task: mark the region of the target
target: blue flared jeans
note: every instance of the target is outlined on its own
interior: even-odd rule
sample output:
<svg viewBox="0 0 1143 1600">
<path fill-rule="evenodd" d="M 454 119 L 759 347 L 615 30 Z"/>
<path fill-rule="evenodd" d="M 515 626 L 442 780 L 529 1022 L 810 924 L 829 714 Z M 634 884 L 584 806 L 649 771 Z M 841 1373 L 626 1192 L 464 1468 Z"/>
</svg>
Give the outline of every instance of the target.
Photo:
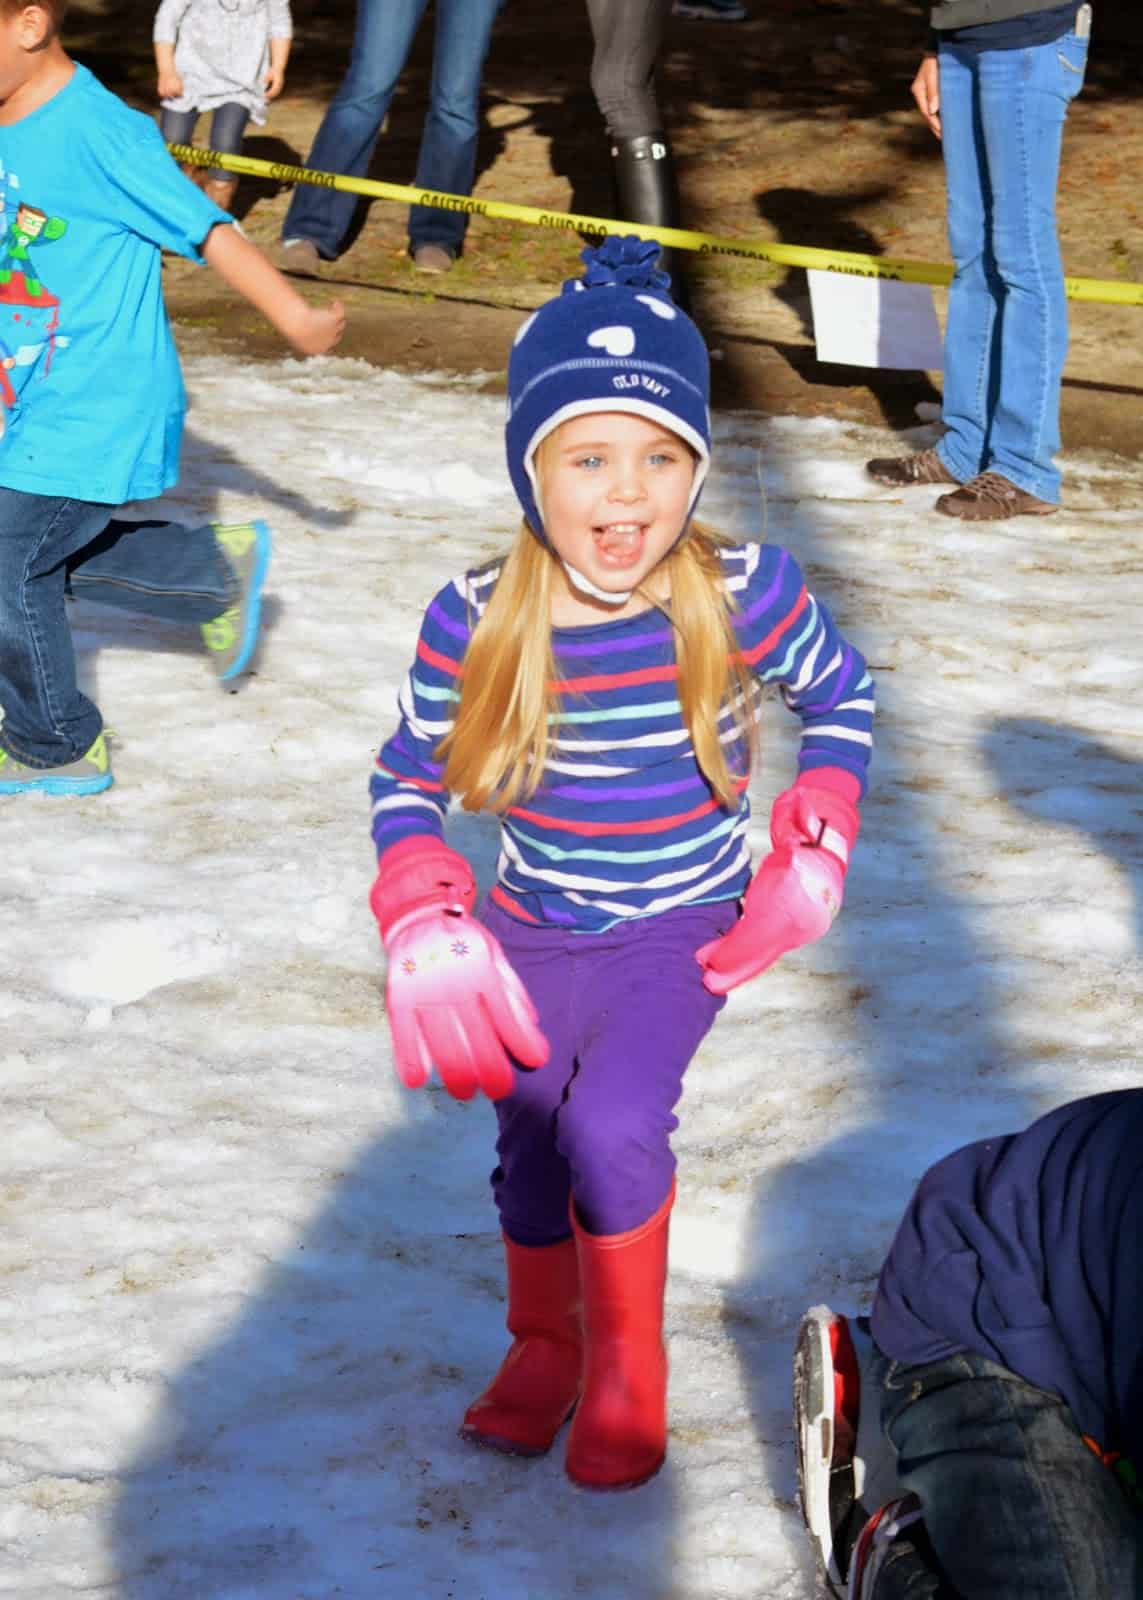
<svg viewBox="0 0 1143 1600">
<path fill-rule="evenodd" d="M 435 0 L 435 29 L 430 103 L 423 129 L 414 182 L 416 187 L 469 196 L 475 175 L 481 77 L 493 24 L 503 0 Z M 428 0 L 359 0 L 349 69 L 322 121 L 306 164 L 311 168 L 360 177 L 366 175 L 384 119 Z M 356 195 L 304 184 L 295 189 L 282 231 L 282 239 L 305 238 L 314 243 L 323 259 L 334 259 L 341 253 L 359 201 Z M 434 242 L 457 254 L 467 227 L 467 214 L 424 206 L 411 207 L 409 229 L 411 248 Z"/>
<path fill-rule="evenodd" d="M 157 519 L 130 523 L 114 518 L 111 505 L 0 488 L 0 706 L 3 710 L 0 744 L 21 762 L 36 769 L 65 765 L 82 757 L 102 729 L 101 713 L 78 686 L 75 657 L 66 610 L 67 593 L 114 607 L 191 625 L 211 621 L 234 603 L 240 589 L 236 575 L 209 525 L 190 527 Z"/>
<path fill-rule="evenodd" d="M 1068 106 L 1083 84 L 1088 43 L 1071 32 L 1054 41 L 1032 48 L 975 52 L 943 43 L 939 50 L 940 106 L 946 175 L 949 241 L 955 270 L 950 292 L 945 341 L 943 419 L 947 430 L 936 449 L 947 469 L 962 482 L 987 469 L 998 472 L 1021 489 L 1053 504 L 1059 501 L 1060 475 L 1052 460 L 1059 447 L 1059 397 L 1067 340 L 1067 309 L 1055 209 L 1063 126 Z"/>
<path fill-rule="evenodd" d="M 1084 1441 L 1065 1401 L 983 1356 L 967 1351 L 920 1366 L 892 1362 L 875 1346 L 871 1376 L 880 1398 L 882 1426 L 896 1453 L 901 1488 L 918 1494 L 923 1508 L 925 1540 L 918 1540 L 907 1528 L 895 1540 L 875 1588 L 876 1600 L 1143 1600 L 1143 1528 L 1114 1477 Z"/>
</svg>

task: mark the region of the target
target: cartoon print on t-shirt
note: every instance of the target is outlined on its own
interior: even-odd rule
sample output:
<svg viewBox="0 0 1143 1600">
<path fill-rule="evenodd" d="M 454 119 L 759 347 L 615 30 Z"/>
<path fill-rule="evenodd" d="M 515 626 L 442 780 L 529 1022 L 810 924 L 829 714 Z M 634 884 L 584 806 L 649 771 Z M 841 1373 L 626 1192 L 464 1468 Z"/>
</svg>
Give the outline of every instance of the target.
<svg viewBox="0 0 1143 1600">
<path fill-rule="evenodd" d="M 14 409 L 23 390 L 33 378 L 43 379 L 49 376 L 53 354 L 69 342 L 58 334 L 60 302 L 41 279 L 38 260 L 33 261 L 32 250 L 39 256 L 44 247 L 62 238 L 69 228 L 66 221 L 22 200 L 16 192 L 20 187 L 19 178 L 0 167 L 0 381 L 0 402 L 6 410 Z"/>
</svg>

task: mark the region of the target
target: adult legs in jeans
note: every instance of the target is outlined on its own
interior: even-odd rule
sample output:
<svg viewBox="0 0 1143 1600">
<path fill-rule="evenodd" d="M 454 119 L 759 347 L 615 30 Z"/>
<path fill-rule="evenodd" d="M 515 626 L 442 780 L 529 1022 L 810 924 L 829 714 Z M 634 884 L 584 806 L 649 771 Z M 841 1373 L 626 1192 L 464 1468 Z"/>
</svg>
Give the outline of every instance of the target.
<svg viewBox="0 0 1143 1600">
<path fill-rule="evenodd" d="M 876 1589 L 877 1600 L 1095 1600 L 1143 1597 L 1143 1535 L 1112 1475 L 1083 1441 L 1064 1402 L 983 1357 L 967 1352 L 922 1366 L 902 1366 L 875 1352 L 872 1375 L 881 1394 L 883 1426 L 896 1451 L 899 1482 L 921 1500 L 930 1555 L 910 1539 L 909 1529 L 899 1535 Z"/>
<path fill-rule="evenodd" d="M 325 113 L 307 160 L 308 167 L 361 177 L 366 174 L 395 86 L 404 67 L 418 25 L 427 6 L 427 0 L 358 0 L 354 35 L 348 72 Z M 283 241 L 302 237 L 314 243 L 323 259 L 334 259 L 341 252 L 360 200 L 354 195 L 302 183 L 295 188 L 282 230 Z"/>
<path fill-rule="evenodd" d="M 310 167 L 361 177 L 367 172 L 386 112 L 428 0 L 359 0 L 351 58 L 347 75 L 325 114 L 307 162 Z M 462 193 L 470 192 L 474 172 L 480 78 L 492 25 L 501 0 L 438 0 L 432 99 L 422 139 L 415 181 L 418 186 Z M 324 259 L 333 259 L 341 252 L 359 201 L 355 195 L 309 185 L 297 186 L 281 233 L 284 240 L 303 238 L 313 242 Z M 468 219 L 461 213 L 432 212 L 434 233 L 424 234 L 419 213 L 429 208 L 415 208 L 409 231 L 414 243 L 439 242 L 458 248 Z"/>
<path fill-rule="evenodd" d="M 492 29 L 503 0 L 436 0 L 436 22 L 430 107 L 424 124 L 414 183 L 417 187 L 464 195 L 472 193 L 479 129 L 480 87 Z M 469 223 L 467 213 L 414 205 L 410 210 L 409 227 L 410 247 L 414 250 L 424 244 L 437 244 L 458 255 Z"/>
<path fill-rule="evenodd" d="M 74 652 L 66 612 L 65 591 L 124 609 L 191 624 L 211 621 L 238 596 L 235 575 L 209 526 L 193 528 L 162 521 L 128 523 L 112 519 L 107 505 L 31 494 L 0 488 L 0 703 L 4 712 L 0 743 L 19 761 L 35 769 L 65 765 L 82 757 L 103 727 L 97 707 L 78 689 Z"/>
<path fill-rule="evenodd" d="M 1070 34 L 1052 43 L 1024 50 L 972 52 L 942 45 L 939 56 L 942 126 L 948 200 L 948 230 L 955 266 L 945 338 L 944 436 L 936 448 L 945 467 L 962 482 L 987 467 L 1039 499 L 1058 503 L 1060 478 L 1051 458 L 1059 446 L 1059 392 L 1067 340 L 1066 301 L 1055 219 L 1055 196 L 1066 107 L 1082 85 L 1087 43 Z"/>
</svg>

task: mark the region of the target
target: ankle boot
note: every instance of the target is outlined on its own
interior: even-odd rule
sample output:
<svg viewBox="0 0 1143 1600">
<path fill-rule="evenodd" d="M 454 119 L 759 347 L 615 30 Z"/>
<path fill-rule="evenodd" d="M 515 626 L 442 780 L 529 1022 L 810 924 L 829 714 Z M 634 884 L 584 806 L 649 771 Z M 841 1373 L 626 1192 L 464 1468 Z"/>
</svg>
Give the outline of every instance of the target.
<svg viewBox="0 0 1143 1600">
<path fill-rule="evenodd" d="M 572 1212 L 583 1299 L 584 1365 L 582 1392 L 568 1439 L 566 1469 L 573 1482 L 591 1489 L 633 1489 L 653 1476 L 665 1461 L 667 1362 L 662 1336 L 669 1218 L 674 1198 L 674 1187 L 664 1203 L 648 1221 L 626 1234 L 599 1237 L 585 1232 Z"/>
<path fill-rule="evenodd" d="M 579 1393 L 582 1359 L 582 1342 L 577 1254 L 574 1238 L 541 1248 L 520 1246 L 505 1236 L 508 1288 L 507 1326 L 515 1341 L 487 1390 L 467 1409 L 459 1434 L 468 1441 L 512 1454 L 531 1456 L 546 1453 L 575 1404 Z"/>
<path fill-rule="evenodd" d="M 204 193 L 223 210 L 228 210 L 234 197 L 238 182 L 237 178 L 221 179 L 210 177 L 205 179 L 203 186 Z"/>
<path fill-rule="evenodd" d="M 663 132 L 611 141 L 611 157 L 620 218 L 668 228 L 680 226 L 680 208 L 676 173 L 670 144 Z M 662 247 L 659 266 L 671 276 L 671 296 L 682 309 L 689 309 L 689 295 L 678 252 Z"/>
</svg>

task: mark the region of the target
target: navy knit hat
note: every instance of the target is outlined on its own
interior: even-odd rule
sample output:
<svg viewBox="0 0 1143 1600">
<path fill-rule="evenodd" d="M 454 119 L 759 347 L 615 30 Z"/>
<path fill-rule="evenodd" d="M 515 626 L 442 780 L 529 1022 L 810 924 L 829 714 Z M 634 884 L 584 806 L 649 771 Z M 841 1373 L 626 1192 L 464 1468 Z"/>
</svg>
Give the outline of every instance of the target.
<svg viewBox="0 0 1143 1600">
<path fill-rule="evenodd" d="M 530 527 L 545 541 L 533 458 L 541 441 L 564 421 L 581 414 L 616 411 L 638 414 L 660 423 L 688 443 L 698 456 L 687 517 L 692 513 L 710 463 L 709 360 L 705 343 L 694 322 L 669 299 L 669 276 L 657 268 L 658 244 L 634 236 L 608 237 L 600 246 L 583 250 L 584 277 L 566 281 L 561 294 L 529 317 L 518 330 L 509 359 L 506 446 L 510 477 Z"/>
</svg>

